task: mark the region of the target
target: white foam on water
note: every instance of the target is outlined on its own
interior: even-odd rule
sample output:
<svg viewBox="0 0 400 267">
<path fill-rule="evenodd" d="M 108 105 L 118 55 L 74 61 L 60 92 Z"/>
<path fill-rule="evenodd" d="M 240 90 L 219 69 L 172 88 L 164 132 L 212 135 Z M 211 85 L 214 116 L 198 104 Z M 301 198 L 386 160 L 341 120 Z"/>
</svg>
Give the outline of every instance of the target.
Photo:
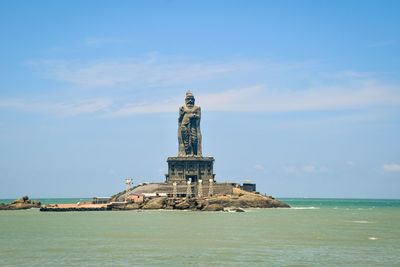
<svg viewBox="0 0 400 267">
<path fill-rule="evenodd" d="M 358 223 L 363 224 L 372 223 L 370 221 L 360 220 L 356 221 L 351 221 L 354 223 Z"/>
<path fill-rule="evenodd" d="M 306 209 L 321 209 L 319 207 L 315 207 L 312 206 L 308 207 L 291 207 L 291 209 L 305 210 Z"/>
<path fill-rule="evenodd" d="M 375 237 L 368 237 L 369 240 L 377 240 L 379 238 Z"/>
</svg>

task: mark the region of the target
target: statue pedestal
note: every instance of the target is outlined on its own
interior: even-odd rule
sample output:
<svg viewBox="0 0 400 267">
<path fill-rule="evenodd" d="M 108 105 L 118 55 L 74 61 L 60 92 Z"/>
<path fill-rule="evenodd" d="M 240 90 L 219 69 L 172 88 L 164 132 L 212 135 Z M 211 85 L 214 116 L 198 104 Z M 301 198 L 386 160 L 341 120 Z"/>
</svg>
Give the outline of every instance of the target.
<svg viewBox="0 0 400 267">
<path fill-rule="evenodd" d="M 166 174 L 166 182 L 171 183 L 175 182 L 178 184 L 186 184 L 189 179 L 194 183 L 196 183 L 200 180 L 202 180 L 203 184 L 208 185 L 210 179 L 214 180 L 215 175 L 213 172 L 214 157 L 196 157 L 192 156 L 190 157 L 167 157 L 168 167 L 168 174 Z"/>
</svg>

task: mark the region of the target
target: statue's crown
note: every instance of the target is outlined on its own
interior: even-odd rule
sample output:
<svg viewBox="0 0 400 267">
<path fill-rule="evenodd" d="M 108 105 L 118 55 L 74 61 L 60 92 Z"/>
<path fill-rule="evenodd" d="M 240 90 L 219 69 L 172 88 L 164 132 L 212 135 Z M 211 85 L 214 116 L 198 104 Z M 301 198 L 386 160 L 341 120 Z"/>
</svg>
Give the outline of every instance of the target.
<svg viewBox="0 0 400 267">
<path fill-rule="evenodd" d="M 189 90 L 186 92 L 186 98 L 190 97 L 194 97 L 193 93 Z"/>
</svg>

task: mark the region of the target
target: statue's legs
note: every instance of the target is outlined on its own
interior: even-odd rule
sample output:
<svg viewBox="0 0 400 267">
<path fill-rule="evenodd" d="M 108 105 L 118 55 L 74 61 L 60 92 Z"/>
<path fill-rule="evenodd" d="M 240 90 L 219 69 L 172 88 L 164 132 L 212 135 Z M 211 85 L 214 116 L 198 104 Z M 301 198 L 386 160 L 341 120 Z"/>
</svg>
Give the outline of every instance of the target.
<svg viewBox="0 0 400 267">
<path fill-rule="evenodd" d="M 194 155 L 198 155 L 198 142 L 197 129 L 194 127 L 193 126 L 190 130 L 190 136 L 191 144 L 193 152 Z"/>
<path fill-rule="evenodd" d="M 202 137 L 200 129 L 198 127 L 197 136 L 197 154 L 198 156 L 202 156 Z"/>
<path fill-rule="evenodd" d="M 184 156 L 185 154 L 184 145 L 183 143 L 181 131 L 181 127 L 179 125 L 177 130 L 178 142 L 178 156 Z"/>
<path fill-rule="evenodd" d="M 180 130 L 185 151 L 186 155 L 190 155 L 192 151 L 191 152 L 190 137 L 190 133 L 188 127 L 184 126 L 182 126 Z"/>
</svg>

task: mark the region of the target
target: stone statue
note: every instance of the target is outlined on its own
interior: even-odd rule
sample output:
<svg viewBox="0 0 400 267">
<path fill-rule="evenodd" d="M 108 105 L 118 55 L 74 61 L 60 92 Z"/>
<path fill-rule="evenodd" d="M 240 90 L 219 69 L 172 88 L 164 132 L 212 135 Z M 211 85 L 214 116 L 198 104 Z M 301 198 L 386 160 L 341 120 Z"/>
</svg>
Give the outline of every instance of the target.
<svg viewBox="0 0 400 267">
<path fill-rule="evenodd" d="M 191 91 L 187 91 L 185 101 L 185 105 L 181 106 L 179 110 L 178 129 L 178 135 L 179 149 L 178 156 L 182 157 L 187 156 L 196 156 L 201 157 L 202 155 L 201 139 L 202 139 L 200 128 L 201 111 L 200 107 L 195 105 L 195 99 Z"/>
</svg>

